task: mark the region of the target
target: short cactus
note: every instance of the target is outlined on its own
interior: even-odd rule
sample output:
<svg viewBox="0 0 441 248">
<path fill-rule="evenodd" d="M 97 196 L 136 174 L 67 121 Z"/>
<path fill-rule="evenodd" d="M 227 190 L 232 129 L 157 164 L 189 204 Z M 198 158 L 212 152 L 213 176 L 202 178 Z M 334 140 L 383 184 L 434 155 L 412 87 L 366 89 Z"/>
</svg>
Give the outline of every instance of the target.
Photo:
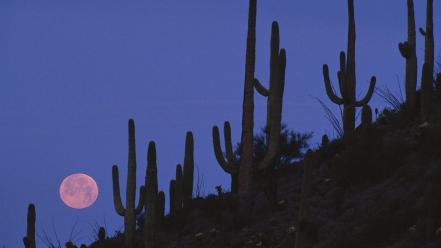
<svg viewBox="0 0 441 248">
<path fill-rule="evenodd" d="M 191 203 L 193 192 L 194 169 L 194 141 L 192 132 L 187 132 L 186 136 L 185 147 L 185 151 L 183 171 L 183 205 L 184 209 L 190 208 L 191 207 Z"/>
<path fill-rule="evenodd" d="M 135 126 L 134 122 L 131 118 L 128 123 L 129 135 L 129 147 L 128 166 L 128 170 L 126 192 L 126 206 L 124 209 L 121 199 L 119 181 L 119 175 L 118 166 L 114 165 L 112 168 L 113 196 L 114 200 L 114 206 L 116 211 L 119 215 L 124 217 L 124 247 L 129 248 L 134 247 L 134 236 L 136 224 L 136 216 L 141 213 L 144 206 L 144 200 L 145 190 L 143 186 L 140 189 L 140 196 L 138 205 L 135 207 L 136 179 L 136 159 L 135 136 Z"/>
<path fill-rule="evenodd" d="M 100 227 L 98 233 L 98 240 L 101 244 L 105 241 L 106 237 L 106 231 L 104 227 Z"/>
<path fill-rule="evenodd" d="M 361 125 L 362 129 L 366 130 L 367 129 L 372 125 L 372 111 L 370 106 L 369 105 L 365 105 L 364 107 L 363 105 L 361 116 Z"/>
<path fill-rule="evenodd" d="M 26 235 L 23 239 L 24 244 L 25 248 L 35 248 L 36 246 L 35 231 L 36 213 L 34 204 L 29 204 L 28 206 L 27 219 L 27 230 Z"/>
<path fill-rule="evenodd" d="M 214 126 L 212 131 L 213 141 L 213 145 L 215 156 L 219 164 L 223 170 L 231 176 L 231 193 L 237 193 L 237 179 L 239 170 L 238 165 L 234 158 L 232 143 L 231 138 L 231 128 L 229 122 L 224 122 L 224 135 L 225 149 L 226 157 L 224 158 L 220 143 L 220 139 L 219 128 L 216 126 Z"/>
</svg>

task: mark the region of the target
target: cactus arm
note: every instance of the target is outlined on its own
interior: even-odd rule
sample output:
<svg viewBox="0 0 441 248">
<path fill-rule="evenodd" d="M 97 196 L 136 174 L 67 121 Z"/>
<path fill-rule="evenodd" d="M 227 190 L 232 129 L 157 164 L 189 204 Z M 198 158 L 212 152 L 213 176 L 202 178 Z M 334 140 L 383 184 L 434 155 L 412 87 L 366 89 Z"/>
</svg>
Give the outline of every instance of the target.
<svg viewBox="0 0 441 248">
<path fill-rule="evenodd" d="M 113 192 L 114 206 L 116 211 L 120 216 L 124 216 L 125 214 L 125 209 L 123 206 L 121 199 L 119 181 L 119 175 L 118 166 L 116 165 L 115 164 L 112 168 L 112 174 Z"/>
<path fill-rule="evenodd" d="M 411 55 L 411 49 L 409 43 L 409 42 L 405 41 L 407 42 L 399 43 L 398 47 L 401 55 L 406 59 L 409 59 Z"/>
<path fill-rule="evenodd" d="M 135 215 L 139 215 L 142 211 L 143 207 L 144 209 L 145 198 L 145 194 L 146 190 L 144 186 L 141 186 L 140 188 L 139 195 L 139 199 L 138 204 L 135 210 Z"/>
<path fill-rule="evenodd" d="M 323 65 L 323 74 L 325 85 L 326 92 L 331 101 L 335 103 L 336 104 L 340 105 L 344 104 L 344 102 L 343 98 L 338 97 L 335 93 L 332 86 L 329 75 L 329 69 L 327 64 Z"/>
<path fill-rule="evenodd" d="M 364 98 L 359 101 L 358 101 L 355 103 L 356 107 L 361 107 L 367 104 L 369 104 L 368 103 L 372 97 L 375 90 L 376 81 L 376 77 L 374 75 L 371 79 L 369 89 L 367 93 Z"/>
<path fill-rule="evenodd" d="M 258 79 L 254 79 L 254 86 L 258 93 L 263 96 L 266 97 L 268 97 L 269 93 L 269 90 L 264 87 L 260 82 Z"/>
<path fill-rule="evenodd" d="M 221 148 L 220 141 L 220 137 L 219 130 L 217 126 L 214 126 L 212 131 L 213 137 L 213 144 L 215 156 L 219 164 L 223 170 L 227 173 L 231 174 L 236 172 L 237 170 L 235 166 L 231 163 L 227 162 L 224 157 Z M 231 141 L 231 138 L 228 139 Z"/>
<path fill-rule="evenodd" d="M 229 164 L 234 164 L 234 155 L 232 143 L 231 134 L 231 127 L 229 122 L 225 122 L 224 125 L 224 135 L 225 145 L 226 157 Z"/>
<path fill-rule="evenodd" d="M 426 36 L 427 34 L 427 32 L 421 27 L 420 26 L 419 31 L 422 36 Z"/>
</svg>

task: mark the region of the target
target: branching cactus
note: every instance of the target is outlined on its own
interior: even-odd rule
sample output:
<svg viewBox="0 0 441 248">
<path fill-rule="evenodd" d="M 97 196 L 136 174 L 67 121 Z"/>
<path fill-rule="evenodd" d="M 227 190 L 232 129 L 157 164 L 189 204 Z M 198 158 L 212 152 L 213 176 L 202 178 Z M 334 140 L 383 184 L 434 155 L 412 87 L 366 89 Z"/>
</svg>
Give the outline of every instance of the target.
<svg viewBox="0 0 441 248">
<path fill-rule="evenodd" d="M 138 205 L 135 207 L 136 187 L 136 174 L 135 129 L 134 121 L 130 119 L 128 124 L 129 134 L 129 143 L 128 168 L 126 192 L 126 206 L 124 209 L 122 202 L 120 193 L 118 165 L 114 165 L 112 168 L 113 196 L 115 210 L 119 215 L 124 217 L 124 246 L 127 248 L 134 248 L 134 236 L 136 224 L 136 216 L 141 213 L 144 206 L 144 200 L 145 190 L 143 186 L 140 189 L 140 195 Z"/>
<path fill-rule="evenodd" d="M 229 122 L 224 122 L 224 132 L 225 152 L 226 156 L 224 157 L 221 146 L 220 141 L 219 127 L 214 126 L 212 131 L 213 141 L 213 145 L 215 156 L 219 164 L 223 170 L 231 176 L 231 192 L 235 194 L 237 191 L 237 186 L 238 173 L 239 171 L 237 162 L 234 159 L 233 148 L 231 138 L 231 128 Z"/>
<path fill-rule="evenodd" d="M 413 0 L 407 0 L 407 6 L 408 12 L 407 16 L 408 28 L 408 39 L 404 42 L 399 44 L 399 51 L 406 61 L 405 87 L 406 97 L 406 104 L 408 112 L 411 116 L 415 113 L 416 103 L 416 97 L 417 75 L 417 67 L 416 44 L 416 30 L 415 25 L 414 4 Z"/>
<path fill-rule="evenodd" d="M 158 211 L 157 201 L 158 189 L 157 167 L 156 156 L 156 147 L 154 142 L 150 142 L 148 147 L 147 166 L 145 181 L 146 192 L 145 199 L 144 232 L 144 247 L 147 248 L 151 247 L 155 247 L 156 243 L 156 232 L 158 216 L 157 217 Z"/>
<path fill-rule="evenodd" d="M 331 101 L 339 105 L 343 105 L 344 108 L 343 113 L 343 128 L 345 137 L 349 137 L 352 135 L 355 128 L 355 117 L 356 107 L 361 107 L 367 104 L 371 99 L 375 89 L 376 79 L 375 75 L 372 77 L 370 82 L 369 89 L 365 97 L 360 100 L 356 100 L 356 77 L 355 54 L 356 28 L 355 27 L 354 0 L 348 0 L 349 27 L 348 36 L 348 42 L 347 55 L 343 50 L 340 54 L 340 69 L 338 72 L 338 77 L 340 93 L 340 98 L 333 89 L 329 75 L 329 69 L 327 64 L 323 65 L 323 73 L 326 91 L 327 94 Z"/>
<path fill-rule="evenodd" d="M 296 236 L 295 247 L 298 248 L 305 248 L 307 243 L 308 229 L 309 200 L 309 196 L 311 191 L 312 171 L 312 167 L 314 166 L 315 160 L 314 154 L 309 150 L 306 155 L 304 160 L 303 165 L 304 166 L 302 187 L 299 212 L 298 216 L 298 220 L 296 232 Z"/>
<path fill-rule="evenodd" d="M 183 172 L 183 206 L 186 210 L 187 209 L 191 207 L 191 202 L 193 193 L 194 171 L 194 141 L 192 132 L 187 132 L 186 136 L 185 147 L 184 165 Z"/>
<path fill-rule="evenodd" d="M 270 74 L 269 87 L 267 90 L 256 78 L 254 81 L 255 88 L 262 96 L 267 97 L 267 121 L 266 125 L 267 129 L 267 143 L 268 145 L 267 152 L 262 160 L 258 165 L 258 170 L 265 170 L 273 167 L 279 153 L 280 134 L 281 130 L 282 108 L 283 97 L 285 81 L 286 55 L 285 49 L 280 49 L 279 27 L 277 22 L 273 22 L 272 26 L 270 54 Z"/>
<path fill-rule="evenodd" d="M 23 239 L 24 244 L 25 248 L 36 248 L 35 231 L 36 213 L 34 204 L 29 204 L 28 206 L 27 219 L 27 230 L 26 235 Z"/>
</svg>

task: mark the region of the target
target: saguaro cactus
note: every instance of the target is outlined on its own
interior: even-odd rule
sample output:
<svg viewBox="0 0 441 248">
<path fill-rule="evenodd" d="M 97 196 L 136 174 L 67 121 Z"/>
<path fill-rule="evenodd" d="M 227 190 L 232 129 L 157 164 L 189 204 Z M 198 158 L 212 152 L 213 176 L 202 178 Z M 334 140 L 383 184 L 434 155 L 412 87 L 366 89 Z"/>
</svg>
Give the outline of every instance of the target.
<svg viewBox="0 0 441 248">
<path fill-rule="evenodd" d="M 176 216 L 176 204 L 175 206 L 176 198 L 176 182 L 175 180 L 171 180 L 169 184 L 169 206 L 170 216 L 172 217 Z"/>
<path fill-rule="evenodd" d="M 273 22 L 272 25 L 271 44 L 270 51 L 270 74 L 269 87 L 267 90 L 256 78 L 254 82 L 256 90 L 263 96 L 267 98 L 267 121 L 266 125 L 267 131 L 267 146 L 268 144 L 267 152 L 262 160 L 258 165 L 258 170 L 264 170 L 270 168 L 275 165 L 275 161 L 279 153 L 280 134 L 281 130 L 282 106 L 285 81 L 286 55 L 285 49 L 280 49 L 279 27 L 277 22 Z"/>
<path fill-rule="evenodd" d="M 157 217 L 158 215 L 157 226 L 158 228 L 162 226 L 164 222 L 165 208 L 165 193 L 162 191 L 160 191 L 157 196 L 157 210 L 158 212 Z"/>
<path fill-rule="evenodd" d="M 372 123 L 372 111 L 370 106 L 369 105 L 365 105 L 364 107 L 363 105 L 361 116 L 361 125 L 363 129 L 366 129 L 370 127 Z"/>
<path fill-rule="evenodd" d="M 193 192 L 194 167 L 194 141 L 192 132 L 187 132 L 186 136 L 185 149 L 184 163 L 183 174 L 183 207 L 186 209 L 191 207 L 191 203 Z"/>
<path fill-rule="evenodd" d="M 237 161 L 234 160 L 233 148 L 231 138 L 231 128 L 229 122 L 224 122 L 224 133 L 225 151 L 226 157 L 224 157 L 221 147 L 220 140 L 219 128 L 216 126 L 214 126 L 212 131 L 213 141 L 213 145 L 215 156 L 219 164 L 223 170 L 231 176 L 231 193 L 237 193 L 238 185 L 237 186 L 238 173 L 239 171 Z"/>
<path fill-rule="evenodd" d="M 176 167 L 175 182 L 175 191 L 174 204 L 174 208 L 176 212 L 177 213 L 181 212 L 182 208 L 183 208 L 184 190 L 184 180 L 182 167 L 179 163 Z"/>
<path fill-rule="evenodd" d="M 232 191 L 239 193 L 239 211 L 245 214 L 249 211 L 250 204 L 254 197 L 257 187 L 253 181 L 256 167 L 260 170 L 264 170 L 269 168 L 273 165 L 278 153 L 278 148 L 280 136 L 282 104 L 284 86 L 286 59 L 286 51 L 279 49 L 279 31 L 277 21 L 272 24 L 270 74 L 269 90 L 263 87 L 258 80 L 254 78 L 255 64 L 256 17 L 257 0 L 250 0 L 248 27 L 246 59 L 242 123 L 240 158 L 239 166 L 234 162 L 231 140 L 231 131 L 229 123 L 225 122 L 224 127 L 224 131 L 226 154 L 225 158 L 220 147 L 219 129 L 215 126 L 213 129 L 213 144 L 216 157 L 223 170 L 230 174 L 232 178 Z M 268 98 L 267 120 L 268 134 L 267 138 L 268 146 L 268 150 L 262 161 L 257 164 L 253 159 L 253 138 L 254 116 L 254 88 L 262 95 Z"/>
<path fill-rule="evenodd" d="M 300 205 L 298 217 L 298 222 L 297 226 L 296 235 L 295 248 L 302 248 L 306 247 L 307 239 L 308 221 L 309 203 L 308 203 L 311 190 L 312 170 L 314 159 L 311 150 L 309 150 L 306 155 L 303 163 L 304 167 L 302 187 Z"/>
<path fill-rule="evenodd" d="M 433 89 L 432 82 L 432 72 L 430 68 L 430 65 L 424 62 L 422 74 L 421 97 L 421 116 L 423 121 L 428 121 L 429 116 L 431 111 L 432 93 Z"/>
<path fill-rule="evenodd" d="M 420 27 L 420 32 L 425 38 L 425 50 L 423 70 L 422 74 L 421 87 L 422 88 L 421 95 L 421 113 L 423 121 L 427 121 L 430 114 L 431 109 L 431 104 L 433 88 L 433 82 L 434 60 L 434 45 L 433 22 L 433 0 L 427 0 L 426 26 L 425 30 Z"/>
<path fill-rule="evenodd" d="M 35 231 L 36 213 L 34 204 L 29 204 L 28 206 L 27 219 L 27 230 L 26 235 L 23 239 L 24 244 L 25 248 L 36 248 Z"/>
<path fill-rule="evenodd" d="M 349 29 L 348 34 L 348 41 L 347 56 L 343 50 L 340 54 L 340 69 L 337 74 L 338 76 L 340 92 L 341 97 L 337 96 L 333 89 L 330 79 L 328 65 L 323 65 L 323 75 L 325 84 L 326 92 L 331 101 L 339 105 L 343 105 L 344 109 L 343 112 L 343 124 L 344 134 L 346 137 L 351 136 L 355 128 L 355 113 L 356 107 L 361 107 L 368 104 L 375 90 L 376 78 L 375 76 L 372 77 L 370 82 L 369 89 L 365 97 L 360 100 L 356 100 L 356 77 L 355 54 L 356 28 L 355 27 L 354 0 L 348 0 Z"/>
<path fill-rule="evenodd" d="M 98 233 L 98 240 L 100 244 L 103 244 L 106 238 L 106 231 L 104 227 L 100 227 Z"/>
<path fill-rule="evenodd" d="M 416 44 L 415 16 L 414 13 L 414 5 L 413 0 L 407 0 L 407 6 L 408 12 L 407 16 L 408 22 L 408 39 L 404 42 L 399 44 L 399 50 L 401 54 L 406 60 L 405 88 L 406 96 L 406 104 L 408 112 L 411 116 L 415 113 L 416 103 L 416 97 L 417 75 L 417 67 Z"/>
<path fill-rule="evenodd" d="M 136 216 L 141 213 L 144 206 L 144 200 L 145 188 L 141 185 L 140 191 L 140 195 L 138 204 L 135 208 L 136 179 L 136 163 L 135 130 L 134 120 L 130 119 L 128 124 L 129 134 L 129 141 L 128 170 L 126 192 L 126 207 L 124 208 L 121 200 L 120 191 L 118 166 L 114 165 L 112 168 L 113 196 L 115 210 L 119 215 L 124 217 L 124 246 L 127 248 L 134 248 L 134 236 L 136 224 Z"/>
<path fill-rule="evenodd" d="M 144 247 L 147 248 L 156 246 L 156 232 L 158 216 L 158 208 L 157 204 L 158 186 L 157 172 L 156 151 L 156 147 L 154 142 L 150 142 L 148 147 L 147 166 L 145 181 L 146 192 L 145 199 L 145 205 L 144 228 Z"/>
</svg>

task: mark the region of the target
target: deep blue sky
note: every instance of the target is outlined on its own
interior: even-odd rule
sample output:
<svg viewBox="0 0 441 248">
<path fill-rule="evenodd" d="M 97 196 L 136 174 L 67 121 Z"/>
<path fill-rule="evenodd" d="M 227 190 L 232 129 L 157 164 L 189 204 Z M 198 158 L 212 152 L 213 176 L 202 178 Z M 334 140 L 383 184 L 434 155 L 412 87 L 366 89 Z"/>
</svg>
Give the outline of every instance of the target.
<svg viewBox="0 0 441 248">
<path fill-rule="evenodd" d="M 211 127 L 231 120 L 234 141 L 238 142 L 240 135 L 241 111 L 248 0 L 139 1 L 69 0 L 1 0 L 0 5 L 0 159 L 1 163 L 0 184 L 0 247 L 21 247 L 26 225 L 26 211 L 28 202 L 35 202 L 37 209 L 37 230 L 51 232 L 53 223 L 62 242 L 67 241 L 72 225 L 78 220 L 81 242 L 88 242 L 92 233 L 90 225 L 106 222 L 109 234 L 122 227 L 123 219 L 114 212 L 111 191 L 111 166 L 115 163 L 119 164 L 124 192 L 127 160 L 127 120 L 132 117 L 136 120 L 138 163 L 138 185 L 144 179 L 147 143 L 151 140 L 157 141 L 160 190 L 168 191 L 169 180 L 174 176 L 175 165 L 183 160 L 185 132 L 192 129 L 195 137 L 195 162 L 204 178 L 205 193 L 213 192 L 217 184 L 229 188 L 228 176 L 219 168 L 213 154 L 211 142 Z M 335 83 L 339 51 L 346 48 L 347 17 L 346 0 L 334 1 L 296 1 L 288 0 L 262 1 L 258 3 L 256 76 L 265 82 L 268 77 L 270 26 L 273 20 L 279 20 L 281 31 L 281 45 L 287 49 L 287 69 L 283 120 L 289 127 L 298 131 L 314 131 L 314 144 L 324 133 L 333 134 L 320 106 L 312 97 L 319 97 L 335 109 L 325 95 L 321 70 L 323 63 L 329 63 Z M 386 1 L 356 1 L 358 91 L 365 93 L 370 76 L 374 74 L 378 77 L 378 86 L 396 88 L 396 75 L 403 82 L 404 61 L 397 50 L 397 43 L 406 38 L 406 0 L 390 0 Z M 85 211 L 67 208 L 58 198 L 58 187 L 64 177 L 77 172 L 87 173 L 95 178 L 100 188 L 100 195 L 95 205 Z M 266 101 L 256 95 L 256 132 L 263 124 L 265 119 Z M 417 26 L 425 25 L 425 1 L 416 1 Z M 372 104 L 375 108 L 385 106 L 379 97 L 375 95 Z M 418 36 L 418 53 L 421 62 L 423 49 L 422 37 Z M 435 30 L 439 30 L 440 15 L 435 13 Z"/>
</svg>

